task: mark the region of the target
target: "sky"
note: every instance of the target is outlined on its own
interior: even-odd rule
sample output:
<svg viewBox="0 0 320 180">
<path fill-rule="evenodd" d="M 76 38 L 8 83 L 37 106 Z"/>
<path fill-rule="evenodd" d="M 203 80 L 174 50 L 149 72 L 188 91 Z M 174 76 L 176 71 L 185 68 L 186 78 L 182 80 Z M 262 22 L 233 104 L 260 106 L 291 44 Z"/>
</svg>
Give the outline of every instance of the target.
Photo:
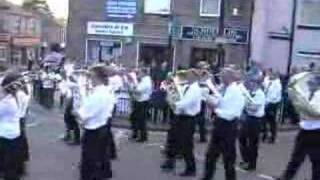
<svg viewBox="0 0 320 180">
<path fill-rule="evenodd" d="M 47 0 L 48 3 L 51 10 L 57 18 L 67 18 L 68 12 L 68 0 Z M 21 5 L 23 1 L 24 0 L 7 0 L 16 4 L 17 4 Z"/>
</svg>

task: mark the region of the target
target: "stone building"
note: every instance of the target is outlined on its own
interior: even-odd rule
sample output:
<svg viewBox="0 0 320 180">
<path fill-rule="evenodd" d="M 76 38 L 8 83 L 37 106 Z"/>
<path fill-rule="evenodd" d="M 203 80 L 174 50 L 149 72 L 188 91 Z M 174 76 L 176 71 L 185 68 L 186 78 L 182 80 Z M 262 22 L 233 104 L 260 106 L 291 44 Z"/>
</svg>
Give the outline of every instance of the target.
<svg viewBox="0 0 320 180">
<path fill-rule="evenodd" d="M 112 60 L 125 65 L 133 67 L 142 64 L 150 64 L 156 62 L 169 61 L 175 67 L 181 66 L 186 67 L 194 64 L 199 61 L 205 60 L 212 64 L 216 63 L 218 55 L 217 44 L 222 43 L 224 50 L 226 63 L 231 63 L 244 64 L 248 58 L 250 37 L 249 38 L 252 9 L 252 5 L 251 0 L 71 0 L 69 7 L 69 17 L 67 31 L 67 55 L 71 58 L 83 63 L 90 64 L 100 61 L 105 61 Z"/>
<path fill-rule="evenodd" d="M 34 14 L 23 9 L 20 6 L 14 5 L 4 0 L 2 0 L 0 4 L 1 8 L 0 9 L 0 61 L 17 65 L 22 65 L 26 64 L 27 58 L 35 58 L 39 53 L 41 30 L 40 20 L 38 16 Z"/>
<path fill-rule="evenodd" d="M 320 65 L 320 0 L 255 0 L 255 11 L 252 26 L 252 59 L 259 62 L 268 68 L 271 68 L 282 73 L 287 73 L 287 70 L 294 67 L 304 66 L 304 67 L 313 62 Z"/>
</svg>

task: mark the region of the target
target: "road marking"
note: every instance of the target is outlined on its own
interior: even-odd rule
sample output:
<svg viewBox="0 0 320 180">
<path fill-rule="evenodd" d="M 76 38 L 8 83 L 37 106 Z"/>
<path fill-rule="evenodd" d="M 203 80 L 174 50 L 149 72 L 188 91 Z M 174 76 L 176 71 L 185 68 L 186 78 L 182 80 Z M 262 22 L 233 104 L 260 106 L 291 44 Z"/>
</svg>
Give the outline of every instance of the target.
<svg viewBox="0 0 320 180">
<path fill-rule="evenodd" d="M 258 174 L 258 177 L 269 180 L 276 180 L 272 177 L 267 175 L 262 174 Z"/>
</svg>

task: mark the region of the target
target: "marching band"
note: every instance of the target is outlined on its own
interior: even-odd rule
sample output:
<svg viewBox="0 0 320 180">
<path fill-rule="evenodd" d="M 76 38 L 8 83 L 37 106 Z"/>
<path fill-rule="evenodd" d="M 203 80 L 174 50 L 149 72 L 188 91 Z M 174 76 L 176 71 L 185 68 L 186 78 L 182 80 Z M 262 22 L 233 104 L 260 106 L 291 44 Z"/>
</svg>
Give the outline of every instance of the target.
<svg viewBox="0 0 320 180">
<path fill-rule="evenodd" d="M 213 125 L 206 155 L 205 168 L 202 180 L 210 180 L 214 177 L 218 158 L 222 156 L 224 164 L 226 180 L 236 180 L 236 145 L 238 139 L 241 158 L 240 168 L 249 171 L 256 171 L 260 139 L 275 143 L 277 128 L 277 114 L 282 97 L 282 87 L 279 77 L 276 73 L 270 72 L 264 76 L 262 70 L 253 68 L 245 73 L 233 66 L 224 67 L 218 74 L 211 75 L 203 64 L 196 69 L 181 70 L 169 75 L 167 80 L 161 83 L 161 88 L 166 94 L 166 100 L 170 110 L 170 125 L 168 130 L 165 154 L 165 160 L 161 167 L 166 173 L 174 170 L 177 157 L 182 157 L 186 164 L 185 170 L 180 174 L 182 177 L 195 176 L 197 171 L 194 150 L 194 135 L 197 123 L 199 126 L 201 142 L 207 142 L 206 118 L 205 113 L 208 108 L 212 111 Z M 100 180 L 112 178 L 111 158 L 116 157 L 116 149 L 111 128 L 120 90 L 126 88 L 129 92 L 132 108 L 130 119 L 132 131 L 131 139 L 142 143 L 148 141 L 147 122 L 150 116 L 149 108 L 153 92 L 153 82 L 148 68 L 129 70 L 116 66 L 96 65 L 87 70 L 76 70 L 70 65 L 66 65 L 64 72 L 60 75 L 56 73 L 47 66 L 39 73 L 42 84 L 41 100 L 47 108 L 52 108 L 58 82 L 63 99 L 66 134 L 62 139 L 71 145 L 81 145 L 82 152 L 80 170 L 81 180 Z M 24 172 L 24 162 L 29 160 L 28 142 L 25 130 L 25 121 L 31 97 L 31 92 L 27 86 L 22 75 L 17 73 L 7 73 L 1 82 L 0 119 L 0 162 L 0 171 L 3 175 L 5 180 L 18 180 Z M 280 180 L 291 180 L 305 156 L 309 155 L 314 166 L 312 180 L 319 180 L 319 168 L 320 146 L 318 142 L 320 126 L 319 122 L 319 75 L 315 75 L 307 84 L 311 92 L 304 102 L 314 109 L 306 112 L 301 109 L 301 130 L 297 138 L 292 160 Z M 84 132 L 81 140 L 80 130 Z M 269 138 L 268 134 L 269 130 L 271 134 Z"/>
</svg>

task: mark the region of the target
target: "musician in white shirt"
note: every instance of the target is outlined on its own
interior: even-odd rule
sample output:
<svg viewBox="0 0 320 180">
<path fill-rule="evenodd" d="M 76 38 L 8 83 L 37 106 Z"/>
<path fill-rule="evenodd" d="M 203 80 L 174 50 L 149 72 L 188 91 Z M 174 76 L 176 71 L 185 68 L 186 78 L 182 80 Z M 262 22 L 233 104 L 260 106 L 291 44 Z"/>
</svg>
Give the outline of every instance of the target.
<svg viewBox="0 0 320 180">
<path fill-rule="evenodd" d="M 27 87 L 27 84 L 23 81 L 23 77 L 21 75 L 20 77 L 20 87 L 16 95 L 17 100 L 19 109 L 20 124 L 21 136 L 21 151 L 22 161 L 25 162 L 29 161 L 29 156 L 30 158 L 29 151 L 29 146 L 27 138 L 26 129 L 26 122 L 27 114 L 31 97 L 30 92 Z M 25 165 L 24 163 L 21 167 L 20 172 L 23 174 L 25 174 Z"/>
<path fill-rule="evenodd" d="M 186 163 L 185 171 L 179 175 L 184 177 L 191 176 L 196 176 L 196 166 L 194 154 L 193 150 L 194 146 L 193 138 L 195 130 L 195 125 L 196 117 L 200 112 L 201 108 L 202 92 L 197 81 L 199 77 L 196 70 L 189 70 L 187 77 L 189 81 L 186 85 L 182 86 L 181 93 L 182 91 L 180 100 L 175 103 L 175 110 L 174 112 L 177 119 L 174 123 L 171 123 L 174 133 L 175 143 L 174 147 L 167 149 L 167 158 L 165 162 L 161 167 L 163 169 L 168 171 L 172 171 L 175 167 L 175 158 L 180 152 Z"/>
<path fill-rule="evenodd" d="M 237 127 L 237 122 L 242 114 L 245 104 L 245 98 L 237 82 L 240 78 L 240 72 L 232 68 L 224 68 L 221 73 L 221 77 L 223 84 L 225 90 L 220 93 L 212 86 L 209 83 L 208 86 L 214 94 L 207 98 L 207 102 L 213 106 L 216 117 L 214 123 L 214 127 L 212 133 L 211 141 L 209 145 L 206 157 L 205 172 L 202 180 L 211 180 L 215 173 L 217 160 L 222 153 L 224 163 L 226 180 L 235 180 L 236 178 L 235 164 L 236 158 L 236 149 Z"/>
<path fill-rule="evenodd" d="M 240 164 L 241 168 L 248 171 L 255 171 L 257 163 L 259 142 L 260 138 L 261 124 L 263 120 L 265 113 L 265 104 L 266 102 L 264 93 L 261 86 L 261 76 L 257 75 L 258 74 L 253 74 L 248 77 L 241 88 L 246 98 L 246 104 L 242 120 L 240 125 L 239 142 L 240 152 L 243 160 Z"/>
<path fill-rule="evenodd" d="M 277 133 L 277 114 L 282 98 L 282 86 L 281 81 L 279 77 L 276 73 L 272 73 L 265 78 L 264 87 L 264 91 L 266 95 L 266 115 L 265 119 L 264 128 L 263 141 L 265 141 L 268 139 L 269 143 L 273 144 L 275 142 Z M 270 131 L 272 137 L 268 137 L 268 131 Z"/>
<path fill-rule="evenodd" d="M 134 104 L 131 122 L 132 120 L 132 139 L 136 140 L 138 142 L 143 142 L 147 141 L 148 137 L 147 132 L 147 127 L 146 123 L 148 116 L 149 118 L 148 112 L 149 108 L 148 107 L 152 92 L 153 88 L 152 85 L 152 81 L 147 68 L 142 68 L 138 73 L 138 77 L 139 81 L 134 90 L 134 98 L 135 96 Z"/>
<path fill-rule="evenodd" d="M 111 178 L 112 176 L 111 166 L 108 153 L 108 148 L 110 138 L 108 135 L 108 122 L 111 117 L 114 106 L 114 97 L 112 93 L 107 93 L 111 90 L 107 85 L 108 78 L 112 75 L 112 69 L 101 66 L 97 66 L 90 69 L 90 76 L 92 80 L 93 88 L 92 92 L 88 96 L 84 98 L 80 107 L 77 114 L 84 129 L 84 132 L 82 146 L 81 173 L 81 179 L 84 180 L 95 179 L 100 180 L 106 178 Z"/>
<path fill-rule="evenodd" d="M 307 115 L 307 113 L 300 111 L 300 130 L 297 136 L 296 136 L 294 148 L 290 159 L 286 169 L 280 178 L 276 180 L 293 180 L 297 172 L 303 163 L 307 156 L 308 156 L 312 164 L 312 176 L 311 180 L 320 180 L 320 140 L 320 121 L 319 116 L 312 117 L 312 115 Z M 320 83 L 320 75 L 316 75 L 309 80 L 308 84 L 310 93 L 306 92 L 299 92 L 308 102 L 313 108 L 319 108 L 320 94 L 320 89 L 319 91 Z M 302 77 L 307 74 L 301 75 L 303 74 L 298 74 L 293 76 L 291 80 L 295 78 L 299 78 L 298 76 L 302 75 Z"/>
<path fill-rule="evenodd" d="M 20 125 L 21 109 L 19 109 L 18 102 L 16 98 L 17 92 L 20 85 L 19 79 L 21 76 L 17 73 L 8 73 L 4 78 L 1 83 L 0 92 L 0 157 L 1 165 L 3 176 L 5 180 L 10 180 L 12 179 L 19 180 L 22 174 L 21 169 L 23 165 L 23 160 L 21 156 L 21 130 Z"/>
</svg>

